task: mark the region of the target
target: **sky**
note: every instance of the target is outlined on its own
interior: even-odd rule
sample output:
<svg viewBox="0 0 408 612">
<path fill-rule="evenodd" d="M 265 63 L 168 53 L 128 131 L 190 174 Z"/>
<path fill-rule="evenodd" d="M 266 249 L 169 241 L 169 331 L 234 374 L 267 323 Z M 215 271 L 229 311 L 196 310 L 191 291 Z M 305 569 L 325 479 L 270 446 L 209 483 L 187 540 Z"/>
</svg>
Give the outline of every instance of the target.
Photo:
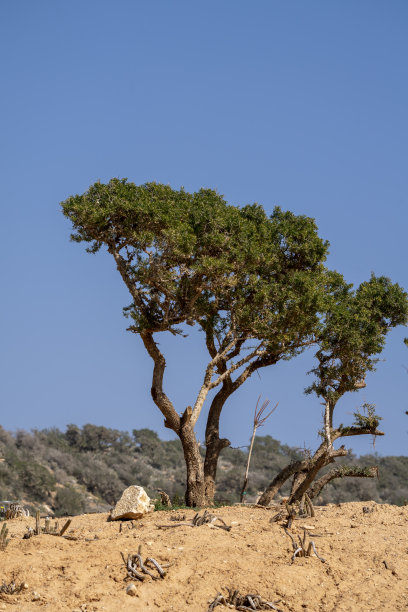
<svg viewBox="0 0 408 612">
<path fill-rule="evenodd" d="M 122 310 L 131 300 L 112 261 L 105 252 L 89 256 L 82 246 L 69 241 L 70 227 L 58 204 L 72 194 L 83 193 L 93 182 L 123 176 L 139 185 L 151 180 L 194 191 L 202 187 L 216 188 L 232 204 L 261 203 L 269 214 L 275 205 L 316 219 L 320 235 L 331 243 L 328 264 L 357 285 L 374 273 L 386 276 L 408 289 L 406 242 L 408 215 L 408 77 L 408 4 L 403 0 L 341 0 L 277 1 L 209 0 L 202 2 L 157 0 L 17 1 L 0 4 L 0 174 L 2 239 L 0 243 L 1 425 L 10 431 L 91 423 L 128 431 L 149 426 L 166 439 L 172 436 L 150 396 L 152 364 L 138 336 L 127 332 Z M 220 431 L 235 447 L 249 443 L 254 410 L 258 395 L 279 407 L 259 432 L 296 447 L 316 448 L 323 411 L 318 399 L 303 394 L 314 357 L 306 352 L 298 359 L 265 369 L 251 378 L 225 405 Z M 408 349 L 402 342 L 408 331 L 401 327 L 391 332 L 376 372 L 369 374 L 366 388 L 341 400 L 335 422 L 352 423 L 354 411 L 364 402 L 376 403 L 385 437 L 350 440 L 354 453 L 408 454 Z M 186 339 L 163 336 L 158 339 L 169 363 L 164 387 L 179 413 L 195 401 L 207 359 L 202 336 L 194 329 Z M 205 410 L 197 426 L 197 437 L 203 441 Z"/>
</svg>

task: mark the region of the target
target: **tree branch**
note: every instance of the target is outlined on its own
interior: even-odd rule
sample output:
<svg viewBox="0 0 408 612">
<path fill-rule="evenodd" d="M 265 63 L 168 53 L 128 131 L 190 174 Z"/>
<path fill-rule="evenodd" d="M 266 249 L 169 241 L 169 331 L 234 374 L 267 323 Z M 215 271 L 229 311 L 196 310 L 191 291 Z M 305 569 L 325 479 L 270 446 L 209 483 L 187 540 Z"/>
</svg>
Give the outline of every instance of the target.
<svg viewBox="0 0 408 612">
<path fill-rule="evenodd" d="M 360 435 L 368 435 L 366 434 L 377 436 L 381 436 L 385 435 L 383 431 L 378 430 L 374 427 L 375 428 L 365 427 L 357 427 L 351 426 L 349 427 L 343 427 L 333 430 L 332 431 L 332 439 L 333 441 L 341 437 Z"/>
<path fill-rule="evenodd" d="M 367 468 L 359 468 L 355 466 L 344 466 L 335 468 L 323 476 L 318 480 L 309 488 L 308 493 L 309 497 L 312 499 L 318 496 L 323 488 L 327 484 L 331 481 L 337 478 L 352 477 L 361 477 L 374 478 L 378 477 L 378 467 L 374 466 Z"/>
<path fill-rule="evenodd" d="M 108 245 L 108 251 L 112 254 L 116 262 L 117 268 L 135 303 L 142 312 L 145 312 L 146 308 L 142 298 L 141 293 L 130 280 L 128 272 L 128 264 L 124 258 L 113 244 Z"/>
<path fill-rule="evenodd" d="M 192 428 L 194 426 L 198 419 L 204 403 L 209 391 L 216 386 L 211 381 L 214 372 L 214 368 L 222 361 L 225 363 L 225 356 L 234 346 L 236 342 L 236 338 L 234 337 L 225 347 L 221 352 L 217 352 L 207 366 L 203 383 L 197 396 L 196 402 L 195 402 L 191 419 Z M 216 380 L 219 380 L 226 372 Z M 229 336 L 233 335 L 230 332 Z"/>
<path fill-rule="evenodd" d="M 267 355 L 267 350 L 261 350 L 263 343 L 262 341 L 256 349 L 243 358 L 237 362 L 228 367 L 227 367 L 226 371 L 219 375 L 217 379 L 210 384 L 210 389 L 212 389 L 219 385 L 225 378 L 229 376 L 235 371 L 247 363 L 253 358 Z M 251 368 L 252 363 L 241 375 L 241 377 L 245 372 Z M 249 372 L 244 379 L 245 380 L 249 376 Z M 240 386 L 241 382 L 238 386 Z"/>
<path fill-rule="evenodd" d="M 311 466 L 308 470 L 303 480 L 291 495 L 289 503 L 293 503 L 301 500 L 303 496 L 308 490 L 311 484 L 314 480 L 317 474 L 322 468 L 330 463 L 333 463 L 335 458 L 341 456 L 346 456 L 348 453 L 347 449 L 342 445 L 338 450 L 331 449 L 330 451 L 323 452 L 319 455 L 314 457 L 311 462 Z"/>
<path fill-rule="evenodd" d="M 310 459 L 305 459 L 292 462 L 287 466 L 281 470 L 277 476 L 272 481 L 262 494 L 257 503 L 266 506 L 271 502 L 279 490 L 292 475 L 298 472 L 308 469 L 310 465 Z"/>
<path fill-rule="evenodd" d="M 178 433 L 180 429 L 180 418 L 175 409 L 172 403 L 163 390 L 163 380 L 166 363 L 163 355 L 158 348 L 156 343 L 153 338 L 153 333 L 144 331 L 140 334 L 146 349 L 153 360 L 154 364 L 151 392 L 153 400 L 160 410 L 165 418 L 165 426 Z"/>
</svg>

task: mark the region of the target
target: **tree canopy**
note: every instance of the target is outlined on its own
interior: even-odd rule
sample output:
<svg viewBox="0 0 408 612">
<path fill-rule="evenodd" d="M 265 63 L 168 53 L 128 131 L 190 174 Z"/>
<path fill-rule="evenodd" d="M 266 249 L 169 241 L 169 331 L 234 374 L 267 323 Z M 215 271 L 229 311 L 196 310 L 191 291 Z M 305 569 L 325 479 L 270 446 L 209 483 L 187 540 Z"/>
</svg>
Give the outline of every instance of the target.
<svg viewBox="0 0 408 612">
<path fill-rule="evenodd" d="M 75 231 L 72 240 L 89 242 L 88 252 L 96 253 L 104 244 L 115 258 L 119 270 L 134 300 L 126 311 L 133 321 L 130 329 L 138 333 L 143 331 L 156 332 L 167 330 L 177 333 L 179 324 L 198 322 L 222 333 L 233 322 L 236 329 L 276 345 L 276 329 L 283 327 L 287 332 L 286 343 L 294 340 L 303 324 L 312 329 L 306 315 L 316 312 L 317 291 L 309 272 L 321 273 L 328 245 L 318 237 L 314 220 L 276 208 L 269 219 L 262 207 L 256 204 L 239 207 L 228 205 L 222 197 L 213 190 L 203 189 L 194 194 L 153 183 L 137 186 L 124 180 L 113 179 L 106 185 L 97 182 L 84 194 L 69 198 L 62 204 L 64 213 L 72 222 Z M 290 322 L 295 316 L 300 320 L 295 333 L 290 327 Z"/>
<path fill-rule="evenodd" d="M 154 364 L 151 390 L 153 399 L 165 418 L 165 425 L 177 433 L 182 443 L 187 469 L 187 503 L 200 504 L 213 498 L 217 462 L 221 450 L 229 445 L 229 439 L 220 439 L 219 424 L 222 408 L 229 397 L 257 370 L 296 355 L 319 340 L 319 380 L 311 388 L 319 393 L 319 386 L 333 380 L 332 393 L 348 390 L 355 384 L 355 379 L 374 367 L 376 354 L 382 349 L 385 330 L 407 319 L 402 309 L 406 295 L 386 278 L 373 278 L 354 292 L 339 273 L 328 271 L 324 264 L 329 244 L 320 238 L 314 219 L 275 208 L 269 217 L 258 203 L 240 207 L 228 204 L 216 191 L 205 189 L 192 193 L 153 182 L 138 186 L 124 179 L 112 179 L 108 184 L 96 183 L 83 194 L 70 197 L 62 203 L 63 213 L 72 221 L 74 241 L 88 243 L 87 252 L 96 253 L 103 247 L 111 254 L 131 296 L 131 303 L 123 309 L 130 321 L 129 330 L 139 335 Z M 194 402 L 180 414 L 164 391 L 165 360 L 155 339 L 158 332 L 186 334 L 186 325 L 196 325 L 203 333 L 210 357 Z M 218 389 L 211 402 L 206 429 L 206 453 L 204 465 L 193 429 L 209 392 Z"/>
<path fill-rule="evenodd" d="M 344 446 L 334 450 L 333 443 L 343 437 L 359 435 L 385 435 L 377 429 L 381 418 L 376 413 L 374 404 L 364 403 L 361 410 L 354 413 L 355 421 L 349 426 L 334 427 L 333 418 L 336 404 L 345 393 L 357 391 L 366 386 L 365 380 L 367 373 L 374 370 L 380 353 L 384 347 L 387 333 L 395 326 L 408 323 L 408 294 L 397 284 L 392 284 L 389 278 L 371 276 L 369 281 L 362 283 L 356 290 L 341 281 L 327 297 L 328 301 L 327 310 L 321 314 L 320 326 L 316 334 L 318 349 L 316 353 L 316 365 L 311 371 L 315 376 L 314 382 L 306 389 L 306 393 L 315 393 L 325 404 L 323 440 L 313 455 L 302 460 L 293 461 L 277 475 L 260 498 L 259 503 L 267 505 L 289 477 L 293 477 L 293 481 L 290 502 L 300 502 L 307 493 L 314 498 L 330 480 L 347 476 L 375 478 L 378 474 L 374 466 L 363 468 L 343 465 L 327 473 L 312 485 L 320 470 L 333 462 L 336 458 L 347 456 L 348 452 Z"/>
</svg>

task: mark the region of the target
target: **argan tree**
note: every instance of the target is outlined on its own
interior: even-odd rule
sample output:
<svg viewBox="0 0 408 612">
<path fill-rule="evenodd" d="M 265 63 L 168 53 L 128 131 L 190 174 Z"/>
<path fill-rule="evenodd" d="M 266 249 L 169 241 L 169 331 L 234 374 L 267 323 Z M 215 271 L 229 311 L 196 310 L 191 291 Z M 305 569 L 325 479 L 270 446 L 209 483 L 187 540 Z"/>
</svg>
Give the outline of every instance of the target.
<svg viewBox="0 0 408 612">
<path fill-rule="evenodd" d="M 219 435 L 220 414 L 226 401 L 257 370 L 295 356 L 313 343 L 319 323 L 319 313 L 324 311 L 327 291 L 333 280 L 323 265 L 329 244 L 320 239 L 313 219 L 276 208 L 270 218 L 258 204 L 239 207 L 230 205 L 215 191 L 204 188 L 193 194 L 154 183 L 138 186 L 123 179 L 112 179 L 108 184 L 96 183 L 85 193 L 68 198 L 62 205 L 64 214 L 71 220 L 74 230 L 72 241 L 89 243 L 87 251 L 96 254 L 103 246 L 111 254 L 131 297 L 131 303 L 123 311 L 130 320 L 129 331 L 139 335 L 153 362 L 151 397 L 164 416 L 164 424 L 178 435 L 182 443 L 187 471 L 186 503 L 191 506 L 211 503 L 214 496 L 217 464 L 220 452 L 231 443 Z M 191 407 L 176 408 L 164 390 L 165 358 L 159 348 L 156 336 L 162 332 L 185 333 L 186 325 L 198 325 L 210 356 L 200 386 Z M 205 434 L 206 454 L 203 462 L 194 429 L 207 397 L 213 390 Z M 192 358 L 186 353 L 180 360 L 181 369 L 184 360 Z"/>
<path fill-rule="evenodd" d="M 346 437 L 361 435 L 379 436 L 384 434 L 378 428 L 380 418 L 376 414 L 374 405 L 366 403 L 354 414 L 355 420 L 351 426 L 334 426 L 333 418 L 336 405 L 346 393 L 357 391 L 366 386 L 365 380 L 367 373 L 374 370 L 389 330 L 398 325 L 406 324 L 408 317 L 408 295 L 396 284 L 392 284 L 388 278 L 372 276 L 370 280 L 361 284 L 355 292 L 350 285 L 340 284 L 331 296 L 332 302 L 322 319 L 322 326 L 316 337 L 319 347 L 316 353 L 317 365 L 312 371 L 316 379 L 305 393 L 315 393 L 322 401 L 324 408 L 322 443 L 313 455 L 302 460 L 292 462 L 277 475 L 259 499 L 259 504 L 268 505 L 282 486 L 289 478 L 293 478 L 289 503 L 300 502 L 306 493 L 311 498 L 316 497 L 327 483 L 334 479 L 347 476 L 358 477 L 374 477 L 378 474 L 375 466 L 367 469 L 344 465 L 335 468 L 316 480 L 321 469 L 334 462 L 337 457 L 345 456 L 349 453 L 343 445 L 335 450 L 334 442 Z"/>
</svg>

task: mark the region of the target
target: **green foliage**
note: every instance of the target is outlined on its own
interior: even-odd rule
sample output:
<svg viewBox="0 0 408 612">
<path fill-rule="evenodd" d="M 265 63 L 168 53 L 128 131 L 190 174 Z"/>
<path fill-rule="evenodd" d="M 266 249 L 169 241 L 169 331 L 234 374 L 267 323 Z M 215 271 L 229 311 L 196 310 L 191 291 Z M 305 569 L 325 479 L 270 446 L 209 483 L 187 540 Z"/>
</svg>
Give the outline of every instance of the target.
<svg viewBox="0 0 408 612">
<path fill-rule="evenodd" d="M 373 275 L 369 281 L 363 283 L 355 290 L 338 279 L 337 286 L 334 282 L 332 292 L 328 294 L 327 310 L 323 318 L 317 338 L 319 349 L 316 354 L 318 364 L 312 371 L 316 376 L 316 381 L 306 389 L 307 393 L 314 392 L 318 395 L 335 403 L 344 393 L 358 390 L 367 373 L 375 369 L 378 357 L 384 347 L 387 333 L 395 326 L 408 323 L 408 294 L 397 284 L 392 284 L 387 277 L 377 277 Z"/>
<path fill-rule="evenodd" d="M 135 484 L 143 485 L 151 498 L 157 498 L 157 488 L 166 490 L 176 507 L 184 507 L 184 483 L 183 452 L 179 440 L 161 441 L 155 433 L 148 430 L 137 430 L 146 438 L 155 440 L 161 458 L 156 467 L 151 466 L 151 456 L 140 453 L 140 446 L 107 452 L 78 450 L 68 445 L 62 451 L 58 435 L 47 438 L 46 430 L 32 432 L 20 437 L 20 449 L 16 445 L 16 437 L 3 431 L 5 461 L 0 464 L 0 483 L 1 499 L 24 500 L 24 505 L 38 508 L 39 504 L 48 503 L 57 515 L 96 511 L 106 511 L 117 501 L 125 487 Z M 380 502 L 403 504 L 404 499 L 408 498 L 408 457 L 380 457 L 373 455 L 357 458 L 351 455 L 345 459 L 347 466 L 355 465 L 357 469 L 379 465 L 380 480 L 350 479 L 346 482 L 334 481 L 325 487 L 319 498 L 319 503 L 374 499 Z M 292 460 L 303 456 L 301 449 L 297 449 L 281 444 L 270 436 L 260 436 L 255 440 L 247 500 L 254 501 L 269 483 L 271 478 Z M 218 503 L 238 502 L 247 456 L 242 450 L 228 448 L 223 451 L 220 459 L 217 497 Z M 29 486 L 22 482 L 14 467 L 18 459 L 24 457 L 34 446 L 36 450 L 36 461 L 41 463 L 50 475 L 58 476 L 58 482 L 64 486 L 52 490 L 50 495 L 44 489 L 42 498 Z M 282 495 L 288 494 L 289 483 L 281 490 Z M 51 438 L 56 441 L 57 448 L 53 448 L 50 442 Z"/>
<path fill-rule="evenodd" d="M 231 206 L 215 191 L 204 189 L 192 194 L 154 183 L 137 186 L 124 179 L 113 179 L 107 184 L 95 183 L 85 194 L 73 196 L 62 203 L 63 213 L 73 222 L 73 241 L 89 243 L 88 251 L 95 253 L 104 245 L 114 257 L 121 274 L 134 300 L 124 313 L 133 320 L 129 328 L 132 332 L 169 330 L 179 334 L 179 325 L 198 323 L 205 330 L 210 329 L 222 337 L 232 324 L 246 337 L 267 340 L 269 350 L 287 358 L 301 349 L 301 340 L 312 335 L 318 322 L 317 314 L 324 304 L 324 292 L 327 282 L 323 265 L 329 245 L 319 238 L 314 220 L 276 208 L 269 219 L 261 205 Z"/>
<path fill-rule="evenodd" d="M 355 427 L 373 430 L 377 429 L 379 423 L 382 418 L 376 414 L 376 408 L 375 404 L 365 403 L 361 406 L 362 413 L 360 410 L 353 413 L 355 420 L 353 426 Z"/>
<path fill-rule="evenodd" d="M 47 500 L 54 489 L 56 481 L 54 476 L 51 471 L 42 465 L 29 459 L 21 458 L 16 454 L 12 453 L 6 457 L 11 472 L 17 476 L 20 486 L 29 493 L 31 499 L 38 501 Z"/>
<path fill-rule="evenodd" d="M 69 424 L 67 427 L 65 438 L 68 444 L 72 447 L 82 451 L 108 451 L 114 449 L 132 447 L 132 442 L 130 436 L 125 432 L 109 429 L 103 426 L 97 426 L 90 424 L 84 425 L 81 431 L 76 425 Z"/>
<path fill-rule="evenodd" d="M 85 509 L 85 501 L 80 493 L 72 486 L 69 485 L 58 489 L 56 495 L 54 503 L 54 510 L 55 516 L 74 516 L 83 513 Z"/>
</svg>

